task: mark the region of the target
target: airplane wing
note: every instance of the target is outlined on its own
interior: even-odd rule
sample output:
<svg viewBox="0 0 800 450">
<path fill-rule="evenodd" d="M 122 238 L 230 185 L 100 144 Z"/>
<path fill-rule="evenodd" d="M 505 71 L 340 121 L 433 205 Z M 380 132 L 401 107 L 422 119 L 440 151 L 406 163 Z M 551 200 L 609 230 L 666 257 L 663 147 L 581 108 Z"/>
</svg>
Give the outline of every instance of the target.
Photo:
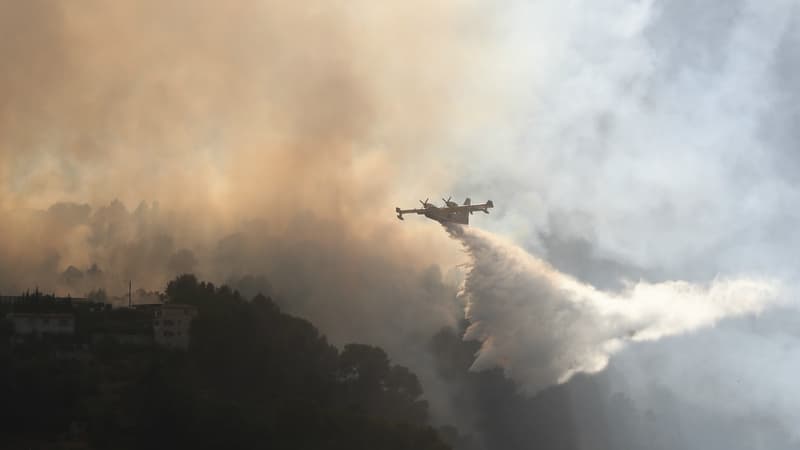
<svg viewBox="0 0 800 450">
<path fill-rule="evenodd" d="M 488 213 L 488 209 L 494 207 L 493 202 L 489 199 L 486 203 L 480 204 L 468 204 L 449 207 L 444 209 L 455 212 L 466 211 L 468 212 L 481 211 Z"/>
<path fill-rule="evenodd" d="M 396 208 L 396 212 L 401 214 L 414 213 L 419 214 L 423 214 L 427 210 L 423 209 L 405 209 L 405 210 L 398 208 Z"/>
<path fill-rule="evenodd" d="M 426 209 L 419 208 L 417 209 L 407 209 L 403 210 L 398 207 L 396 209 L 397 216 L 400 220 L 404 220 L 403 219 L 402 215 L 405 214 L 415 213 L 416 214 L 424 214 L 426 211 Z"/>
</svg>

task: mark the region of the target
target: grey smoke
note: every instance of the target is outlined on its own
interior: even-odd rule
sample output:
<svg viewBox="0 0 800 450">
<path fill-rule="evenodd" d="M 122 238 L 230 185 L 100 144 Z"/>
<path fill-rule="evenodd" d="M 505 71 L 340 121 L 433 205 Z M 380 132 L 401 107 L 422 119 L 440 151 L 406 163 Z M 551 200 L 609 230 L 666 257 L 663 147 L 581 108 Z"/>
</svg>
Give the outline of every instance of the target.
<svg viewBox="0 0 800 450">
<path fill-rule="evenodd" d="M 431 368 L 419 347 L 433 329 L 456 322 L 461 313 L 451 282 L 459 255 L 434 223 L 394 223 L 391 208 L 432 194 L 493 198 L 498 205 L 491 216 L 474 222 L 544 257 L 557 270 L 617 296 L 642 278 L 656 284 L 676 279 L 705 286 L 743 274 L 784 280 L 789 302 L 794 298 L 800 225 L 797 144 L 800 19 L 796 2 L 656 0 L 457 2 L 431 6 L 429 2 L 239 2 L 230 7 L 215 1 L 60 3 L 33 0 L 0 3 L 0 126 L 0 287 L 4 294 L 35 286 L 76 294 L 97 284 L 116 294 L 130 277 L 147 290 L 161 289 L 168 278 L 187 269 L 217 283 L 229 281 L 245 292 L 269 291 L 287 310 L 311 318 L 337 341 L 360 340 L 386 346 L 392 356 L 423 374 Z M 778 435 L 793 420 L 792 353 L 798 342 L 789 319 L 799 315 L 791 303 L 778 313 L 718 322 L 717 326 L 654 342 L 631 344 L 611 356 L 608 368 L 594 376 L 610 378 L 638 404 L 652 406 L 666 448 L 727 448 L 734 428 L 748 430 L 750 436 Z M 696 397 L 692 382 L 724 386 Z M 447 391 L 428 376 L 425 390 L 433 397 Z M 733 403 L 724 398 L 733 379 L 742 380 Z"/>
</svg>

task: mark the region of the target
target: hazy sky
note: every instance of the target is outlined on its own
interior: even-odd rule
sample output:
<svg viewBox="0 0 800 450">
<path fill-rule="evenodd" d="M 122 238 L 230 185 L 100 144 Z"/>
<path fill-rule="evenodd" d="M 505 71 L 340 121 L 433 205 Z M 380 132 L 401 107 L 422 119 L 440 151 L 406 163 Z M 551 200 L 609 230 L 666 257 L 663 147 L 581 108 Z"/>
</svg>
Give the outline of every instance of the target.
<svg viewBox="0 0 800 450">
<path fill-rule="evenodd" d="M 535 2 L 519 4 L 508 12 L 508 47 L 523 67 L 515 78 L 519 94 L 509 113 L 506 129 L 485 136 L 475 147 L 476 154 L 489 158 L 479 165 L 464 164 L 467 171 L 460 184 L 464 190 L 490 184 L 498 193 L 506 220 L 489 222 L 484 226 L 502 231 L 540 251 L 564 237 L 588 240 L 595 257 L 609 259 L 661 278 L 709 279 L 721 271 L 774 271 L 793 278 L 792 255 L 797 233 L 796 130 L 798 115 L 795 77 L 800 33 L 797 2 L 694 2 L 674 1 Z"/>
<path fill-rule="evenodd" d="M 211 0 L 76 2 L 0 0 L 0 265 L 0 293 L 37 286 L 79 296 L 95 286 L 119 292 L 128 278 L 144 289 L 161 289 L 174 274 L 189 271 L 220 283 L 254 275 L 241 285 L 293 301 L 284 307 L 312 319 L 339 344 L 353 339 L 377 343 L 420 373 L 431 398 L 439 395 L 422 347 L 439 326 L 455 324 L 464 313 L 453 286 L 467 255 L 435 224 L 413 216 L 399 223 L 392 213 L 395 206 L 413 206 L 426 197 L 492 199 L 497 206 L 490 216 L 474 216 L 473 225 L 501 236 L 585 284 L 614 296 L 628 281 L 710 283 L 719 278 L 758 277 L 781 281 L 783 309 L 656 342 L 632 345 L 611 359 L 621 389 L 646 410 L 663 388 L 691 404 L 731 417 L 768 417 L 788 429 L 795 423 L 800 391 L 792 387 L 798 345 L 795 249 L 798 243 L 800 93 L 800 5 L 795 1 L 586 0 L 401 2 L 244 0 L 227 4 Z M 696 388 L 698 382 L 722 386 L 720 391 Z M 686 448 L 710 448 L 688 437 Z M 708 370 L 685 374 L 702 361 Z"/>
</svg>

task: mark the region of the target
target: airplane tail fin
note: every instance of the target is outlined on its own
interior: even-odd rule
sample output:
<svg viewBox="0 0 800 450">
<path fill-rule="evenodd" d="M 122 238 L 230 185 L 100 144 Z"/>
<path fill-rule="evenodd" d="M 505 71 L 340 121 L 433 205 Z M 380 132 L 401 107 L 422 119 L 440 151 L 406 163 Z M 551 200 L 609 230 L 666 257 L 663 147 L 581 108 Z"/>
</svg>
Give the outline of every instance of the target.
<svg viewBox="0 0 800 450">
<path fill-rule="evenodd" d="M 466 198 L 463 204 L 463 205 L 467 206 L 471 205 L 471 200 L 470 198 Z"/>
</svg>

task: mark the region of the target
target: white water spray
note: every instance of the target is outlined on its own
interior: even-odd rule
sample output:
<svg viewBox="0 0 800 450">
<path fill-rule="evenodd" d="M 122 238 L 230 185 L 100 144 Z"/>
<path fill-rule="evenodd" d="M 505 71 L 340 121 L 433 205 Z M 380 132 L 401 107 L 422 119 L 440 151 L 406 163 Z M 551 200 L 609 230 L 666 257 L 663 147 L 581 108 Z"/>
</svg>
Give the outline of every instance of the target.
<svg viewBox="0 0 800 450">
<path fill-rule="evenodd" d="M 648 341 L 689 332 L 713 325 L 720 319 L 758 313 L 779 302 L 779 285 L 776 281 L 749 277 L 719 278 L 704 284 L 674 281 L 653 284 L 642 281 L 630 283 L 619 293 L 604 292 L 560 272 L 545 262 L 509 242 L 478 229 L 453 225 L 448 227 L 449 233 L 463 244 L 471 259 L 461 293 L 466 302 L 466 315 L 471 323 L 464 338 L 482 342 L 472 368 L 476 370 L 499 366 L 529 391 L 534 392 L 556 383 L 562 383 L 578 372 L 592 373 L 605 369 L 611 355 L 633 341 Z"/>
</svg>

